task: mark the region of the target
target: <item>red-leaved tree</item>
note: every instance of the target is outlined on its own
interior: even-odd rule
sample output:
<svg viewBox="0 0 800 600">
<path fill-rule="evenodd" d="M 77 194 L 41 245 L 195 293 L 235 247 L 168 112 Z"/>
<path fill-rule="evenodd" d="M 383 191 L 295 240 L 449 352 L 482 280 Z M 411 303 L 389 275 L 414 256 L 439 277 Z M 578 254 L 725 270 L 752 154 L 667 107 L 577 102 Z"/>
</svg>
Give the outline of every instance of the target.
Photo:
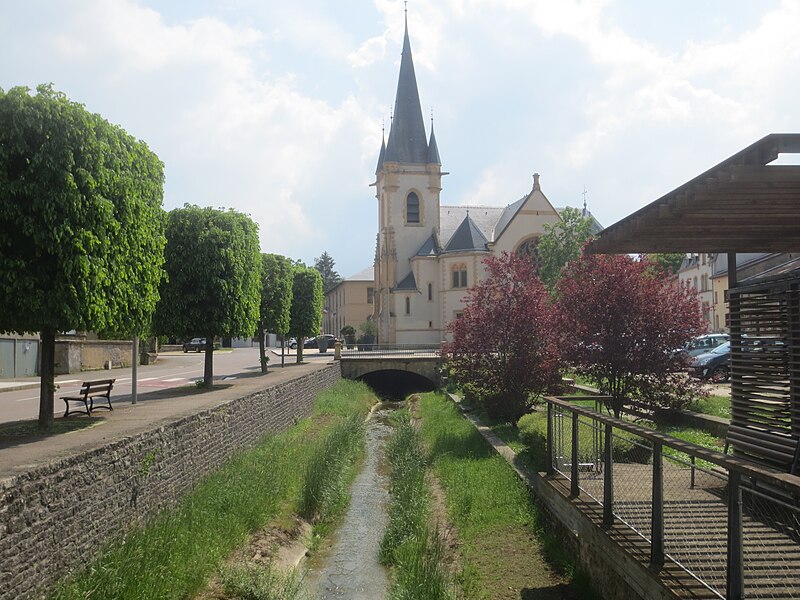
<svg viewBox="0 0 800 600">
<path fill-rule="evenodd" d="M 489 257 L 484 262 L 488 271 L 488 278 L 469 289 L 462 316 L 449 324 L 454 340 L 443 349 L 453 378 L 482 404 L 489 417 L 513 424 L 529 410 L 535 401 L 560 381 L 559 362 L 548 295 L 543 285 L 538 278 L 530 261 L 504 253 L 499 257 Z"/>
<path fill-rule="evenodd" d="M 577 373 L 590 379 L 598 386 L 601 392 L 610 396 L 609 407 L 618 418 L 623 411 L 625 398 L 655 406 L 679 408 L 701 394 L 701 385 L 682 374 L 684 356 L 675 350 L 683 347 L 689 340 L 705 331 L 700 306 L 694 291 L 671 282 L 667 274 L 645 258 L 637 260 L 625 255 L 585 255 L 571 263 L 556 288 L 557 306 L 556 316 L 565 359 Z"/>
</svg>

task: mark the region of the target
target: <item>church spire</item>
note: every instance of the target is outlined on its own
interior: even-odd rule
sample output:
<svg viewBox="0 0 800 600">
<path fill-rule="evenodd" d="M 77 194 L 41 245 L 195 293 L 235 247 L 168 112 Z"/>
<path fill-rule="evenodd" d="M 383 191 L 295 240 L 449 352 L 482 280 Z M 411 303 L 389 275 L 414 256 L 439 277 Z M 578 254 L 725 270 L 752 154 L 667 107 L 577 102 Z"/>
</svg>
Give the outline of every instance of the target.
<svg viewBox="0 0 800 600">
<path fill-rule="evenodd" d="M 408 32 L 407 15 L 406 16 L 405 31 L 394 111 L 394 115 L 386 148 L 385 161 L 425 164 L 428 160 L 428 147 L 411 50 Z"/>
</svg>

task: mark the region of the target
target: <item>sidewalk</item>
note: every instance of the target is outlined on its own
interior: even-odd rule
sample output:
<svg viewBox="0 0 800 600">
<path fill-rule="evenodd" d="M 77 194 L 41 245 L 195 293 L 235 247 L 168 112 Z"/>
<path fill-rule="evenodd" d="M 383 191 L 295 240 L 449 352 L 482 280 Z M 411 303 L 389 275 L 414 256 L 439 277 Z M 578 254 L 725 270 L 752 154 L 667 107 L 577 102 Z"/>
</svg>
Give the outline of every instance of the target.
<svg viewBox="0 0 800 600">
<path fill-rule="evenodd" d="M 28 470 L 35 466 L 63 456 L 70 456 L 84 448 L 95 447 L 157 426 L 162 423 L 220 405 L 239 397 L 295 379 L 311 372 L 329 367 L 331 363 L 315 361 L 298 365 L 287 361 L 285 369 L 271 361 L 268 374 L 248 373 L 229 381 L 217 381 L 211 389 L 185 387 L 168 389 L 140 396 L 136 405 L 115 403 L 113 411 L 99 411 L 91 415 L 96 424 L 81 430 L 46 437 L 24 438 L 0 442 L 0 480 Z M 34 381 L 24 381 L 23 384 L 38 387 L 38 379 Z"/>
</svg>

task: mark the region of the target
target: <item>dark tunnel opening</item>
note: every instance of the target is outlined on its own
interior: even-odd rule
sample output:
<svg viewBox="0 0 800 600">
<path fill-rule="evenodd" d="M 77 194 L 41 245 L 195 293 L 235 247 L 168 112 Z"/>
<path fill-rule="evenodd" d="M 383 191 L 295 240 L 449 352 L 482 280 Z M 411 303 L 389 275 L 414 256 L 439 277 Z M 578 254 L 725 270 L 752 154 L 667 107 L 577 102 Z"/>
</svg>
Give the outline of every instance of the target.
<svg viewBox="0 0 800 600">
<path fill-rule="evenodd" d="M 435 384 L 426 377 L 410 372 L 398 370 L 383 370 L 368 373 L 358 378 L 365 383 L 381 398 L 385 400 L 403 400 L 411 393 L 431 391 L 436 389 Z"/>
</svg>

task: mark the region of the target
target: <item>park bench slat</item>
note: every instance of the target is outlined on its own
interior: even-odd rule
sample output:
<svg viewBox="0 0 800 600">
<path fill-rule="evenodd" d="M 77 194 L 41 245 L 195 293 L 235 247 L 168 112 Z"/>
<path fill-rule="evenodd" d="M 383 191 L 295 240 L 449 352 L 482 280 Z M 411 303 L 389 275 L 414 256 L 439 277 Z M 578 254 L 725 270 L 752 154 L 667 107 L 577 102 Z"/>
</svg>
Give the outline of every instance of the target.
<svg viewBox="0 0 800 600">
<path fill-rule="evenodd" d="M 65 402 L 66 408 L 64 417 L 69 416 L 70 412 L 85 414 L 89 417 L 95 408 L 101 408 L 113 410 L 110 398 L 110 394 L 112 390 L 115 379 L 105 379 L 99 380 L 84 381 L 78 396 L 62 396 L 61 399 Z M 71 409 L 70 402 L 83 403 L 85 410 L 81 410 Z M 94 398 L 104 397 L 108 405 L 102 404 L 95 406 Z"/>
</svg>

